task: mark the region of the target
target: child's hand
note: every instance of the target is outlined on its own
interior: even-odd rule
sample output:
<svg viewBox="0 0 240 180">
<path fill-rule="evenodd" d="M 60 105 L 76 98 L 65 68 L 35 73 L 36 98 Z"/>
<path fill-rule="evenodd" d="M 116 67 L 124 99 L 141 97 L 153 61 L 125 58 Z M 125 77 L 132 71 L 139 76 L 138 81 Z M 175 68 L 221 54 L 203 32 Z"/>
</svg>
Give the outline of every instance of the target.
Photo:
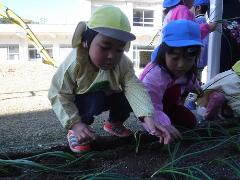
<svg viewBox="0 0 240 180">
<path fill-rule="evenodd" d="M 212 119 L 219 113 L 221 108 L 225 101 L 225 98 L 223 93 L 219 92 L 216 91 L 216 92 L 211 93 L 209 96 L 209 100 L 207 105 L 207 109 L 204 115 L 206 119 Z"/>
<path fill-rule="evenodd" d="M 211 32 L 215 31 L 218 25 L 216 22 L 210 22 L 209 24 L 209 28 L 210 32 Z"/>
<path fill-rule="evenodd" d="M 144 120 L 144 127 L 147 128 L 147 129 L 149 133 L 158 137 L 159 137 L 159 142 L 161 143 L 168 144 L 172 142 L 173 140 L 177 139 L 181 139 L 181 136 L 178 130 L 174 127 L 170 125 L 169 126 L 165 126 L 155 123 L 152 118 L 148 117 L 145 117 Z"/>
<path fill-rule="evenodd" d="M 79 141 L 79 143 L 82 143 L 88 141 L 95 140 L 97 137 L 92 128 L 86 124 L 81 122 L 77 122 L 79 123 L 74 124 L 72 128 L 72 129 L 77 137 Z"/>
</svg>

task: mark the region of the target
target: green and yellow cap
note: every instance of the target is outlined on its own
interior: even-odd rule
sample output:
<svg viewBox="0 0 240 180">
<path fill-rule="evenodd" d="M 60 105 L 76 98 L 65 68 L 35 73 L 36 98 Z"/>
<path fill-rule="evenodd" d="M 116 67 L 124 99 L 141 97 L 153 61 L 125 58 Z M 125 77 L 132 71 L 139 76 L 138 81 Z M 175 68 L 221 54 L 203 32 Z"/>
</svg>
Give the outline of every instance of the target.
<svg viewBox="0 0 240 180">
<path fill-rule="evenodd" d="M 233 65 L 232 69 L 239 75 L 240 75 L 240 60 L 238 61 Z"/>
<path fill-rule="evenodd" d="M 97 9 L 92 15 L 90 19 L 87 24 L 89 28 L 94 30 L 106 36 L 119 40 L 126 42 L 128 42 L 136 39 L 135 34 L 134 36 L 131 32 L 131 27 L 128 19 L 126 15 L 117 7 L 109 5 L 104 5 Z"/>
</svg>

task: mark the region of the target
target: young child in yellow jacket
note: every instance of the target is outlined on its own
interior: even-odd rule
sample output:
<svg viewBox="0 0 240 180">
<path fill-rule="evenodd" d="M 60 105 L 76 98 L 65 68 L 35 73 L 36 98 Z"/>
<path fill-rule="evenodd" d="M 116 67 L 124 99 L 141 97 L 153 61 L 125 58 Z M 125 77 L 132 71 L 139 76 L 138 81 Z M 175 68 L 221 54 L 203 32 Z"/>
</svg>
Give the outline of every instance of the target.
<svg viewBox="0 0 240 180">
<path fill-rule="evenodd" d="M 175 138 L 180 138 L 179 132 L 175 129 L 168 129 L 163 126 L 155 124 L 152 118 L 153 114 L 153 108 L 150 97 L 139 80 L 135 75 L 132 63 L 124 54 L 124 50 L 129 46 L 129 42 L 136 38 L 131 32 L 130 24 L 127 17 L 119 8 L 112 6 L 102 6 L 94 12 L 87 24 L 84 22 L 80 22 L 77 27 L 73 36 L 72 42 L 73 50 L 60 66 L 53 77 L 48 96 L 52 105 L 54 111 L 64 127 L 68 130 L 68 141 L 71 150 L 76 153 L 87 151 L 91 149 L 91 141 L 96 139 L 96 135 L 94 131 L 90 126 L 94 120 L 94 116 L 98 115 L 105 111 L 109 110 L 109 118 L 104 122 L 103 129 L 113 135 L 121 137 L 125 137 L 132 134 L 131 130 L 126 128 L 123 124 L 132 110 L 137 117 L 149 129 L 149 133 L 159 137 L 159 141 L 168 144 Z"/>
</svg>

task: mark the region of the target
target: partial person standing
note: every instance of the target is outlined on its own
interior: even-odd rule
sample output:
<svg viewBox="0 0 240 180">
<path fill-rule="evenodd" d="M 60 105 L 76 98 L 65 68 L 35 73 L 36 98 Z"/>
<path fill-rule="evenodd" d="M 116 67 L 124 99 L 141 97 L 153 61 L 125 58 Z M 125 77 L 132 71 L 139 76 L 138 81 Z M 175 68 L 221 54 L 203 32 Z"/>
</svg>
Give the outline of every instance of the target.
<svg viewBox="0 0 240 180">
<path fill-rule="evenodd" d="M 165 15 L 162 27 L 162 29 L 170 22 L 177 20 L 183 19 L 188 20 L 195 21 L 195 17 L 193 13 L 193 12 L 190 11 L 190 8 L 192 8 L 194 3 L 194 0 L 165 0 L 163 1 L 164 13 Z M 217 23 L 203 23 L 201 24 L 200 25 L 201 39 L 205 38 L 209 33 L 214 31 L 216 29 L 217 25 Z M 160 30 L 159 35 L 159 40 L 158 45 L 154 50 L 151 56 L 151 62 L 153 62 L 156 57 L 158 51 L 159 45 L 162 41 L 162 33 Z"/>
<path fill-rule="evenodd" d="M 206 15 L 209 10 L 210 3 L 209 0 L 195 0 L 194 3 L 195 20 L 199 25 L 207 23 L 206 16 Z M 198 69 L 198 79 L 201 80 L 202 76 L 202 72 L 205 67 L 207 66 L 208 60 L 208 49 L 209 35 L 208 35 L 202 39 L 202 44 L 203 44 L 200 57 L 197 65 Z"/>
</svg>

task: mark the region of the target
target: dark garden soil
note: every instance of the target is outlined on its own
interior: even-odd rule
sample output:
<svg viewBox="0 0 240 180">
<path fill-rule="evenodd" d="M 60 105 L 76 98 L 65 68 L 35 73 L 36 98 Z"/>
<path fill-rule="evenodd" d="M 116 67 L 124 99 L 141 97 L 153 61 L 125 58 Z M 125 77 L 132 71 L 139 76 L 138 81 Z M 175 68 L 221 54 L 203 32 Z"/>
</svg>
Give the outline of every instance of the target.
<svg viewBox="0 0 240 180">
<path fill-rule="evenodd" d="M 85 179 L 107 179 L 107 177 L 111 179 L 188 179 L 199 179 L 240 179 L 239 173 L 240 169 L 239 165 L 240 161 L 239 135 L 236 133 L 227 135 L 217 131 L 209 132 L 203 129 L 194 132 L 203 137 L 192 136 L 192 132 L 185 136 L 185 140 L 175 143 L 170 146 L 164 146 L 158 143 L 155 137 L 149 136 L 145 132 L 137 133 L 135 137 L 121 139 L 117 138 L 107 137 L 98 142 L 93 143 L 94 151 L 86 154 L 78 155 L 71 153 L 66 146 L 60 146 L 52 148 L 49 152 L 54 152 L 59 151 L 72 154 L 79 161 L 74 163 L 71 161 L 67 161 L 59 157 L 51 157 L 33 158 L 32 161 L 55 168 L 58 166 L 66 165 L 66 168 L 59 168 L 60 172 L 50 170 L 42 171 L 36 168 L 34 173 L 34 168 L 18 168 L 15 166 L 4 166 L 4 169 L 10 171 L 7 173 L 1 173 L 0 179 L 72 179 L 76 178 L 83 179 L 83 174 L 87 175 Z M 7 156 L 12 159 L 28 157 L 33 154 L 14 154 Z M 141 133 L 139 146 L 136 145 L 136 139 Z M 90 170 L 89 172 L 81 173 L 78 171 L 85 171 Z M 163 172 L 156 173 L 159 169 Z M 80 161 L 81 158 L 85 160 Z M 110 173 L 116 173 L 110 175 Z M 108 146 L 103 146 L 103 144 Z"/>
</svg>

